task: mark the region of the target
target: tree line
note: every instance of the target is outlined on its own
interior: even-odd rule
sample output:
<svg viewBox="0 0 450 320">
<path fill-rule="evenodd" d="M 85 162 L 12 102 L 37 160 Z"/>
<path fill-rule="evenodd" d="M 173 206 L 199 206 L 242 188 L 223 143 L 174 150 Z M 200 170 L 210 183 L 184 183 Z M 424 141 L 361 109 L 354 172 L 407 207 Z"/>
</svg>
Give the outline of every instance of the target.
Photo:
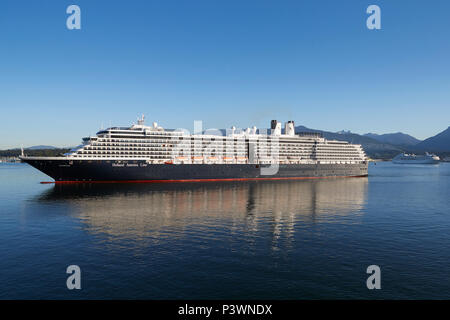
<svg viewBox="0 0 450 320">
<path fill-rule="evenodd" d="M 63 148 L 59 149 L 37 149 L 33 150 L 27 149 L 24 150 L 24 154 L 28 156 L 58 156 L 65 153 L 69 152 L 71 150 L 68 148 Z M 21 155 L 21 149 L 10 149 L 6 150 L 0 150 L 0 157 L 17 157 Z"/>
</svg>

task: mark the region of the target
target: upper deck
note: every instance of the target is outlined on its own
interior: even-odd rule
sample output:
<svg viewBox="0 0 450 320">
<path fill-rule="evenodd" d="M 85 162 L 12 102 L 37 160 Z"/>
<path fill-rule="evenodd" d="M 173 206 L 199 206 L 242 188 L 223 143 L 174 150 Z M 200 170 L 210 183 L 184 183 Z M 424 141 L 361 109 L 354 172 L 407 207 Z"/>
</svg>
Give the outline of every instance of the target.
<svg viewBox="0 0 450 320">
<path fill-rule="evenodd" d="M 99 131 L 95 136 L 83 138 L 83 144 L 68 153 L 66 157 L 76 159 L 116 159 L 129 160 L 144 159 L 150 163 L 231 163 L 288 163 L 358 163 L 366 160 L 365 154 L 360 145 L 351 144 L 345 141 L 326 140 L 320 133 L 311 132 L 296 134 L 293 120 L 287 122 L 283 133 L 281 129 L 281 123 L 277 121 L 272 121 L 270 129 L 259 130 L 255 127 L 244 129 L 231 128 L 226 130 L 209 130 L 194 134 L 182 129 L 164 129 L 154 122 L 152 126 L 145 126 L 143 117 L 135 124 L 129 127 L 113 127 Z"/>
</svg>

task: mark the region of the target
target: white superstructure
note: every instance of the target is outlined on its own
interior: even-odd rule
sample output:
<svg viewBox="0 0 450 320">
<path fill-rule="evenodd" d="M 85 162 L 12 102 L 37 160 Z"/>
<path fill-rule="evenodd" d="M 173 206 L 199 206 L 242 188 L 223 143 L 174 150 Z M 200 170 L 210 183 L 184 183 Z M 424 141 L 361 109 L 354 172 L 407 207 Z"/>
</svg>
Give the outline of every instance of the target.
<svg viewBox="0 0 450 320">
<path fill-rule="evenodd" d="M 151 126 L 145 126 L 143 116 L 136 124 L 129 127 L 113 127 L 100 131 L 94 136 L 82 139 L 84 143 L 64 156 L 70 159 L 115 160 L 145 160 L 149 163 L 222 164 L 241 164 L 245 163 L 264 164 L 274 163 L 287 164 L 304 164 L 324 163 L 353 164 L 366 162 L 366 156 L 361 146 L 342 141 L 327 140 L 318 133 L 295 133 L 294 121 L 286 122 L 284 134 L 280 122 L 273 120 L 270 129 L 265 133 L 259 132 L 256 127 L 240 130 L 233 127 L 224 134 L 222 132 L 195 134 L 191 134 L 183 130 L 170 130 L 162 128 L 156 122 Z"/>
</svg>

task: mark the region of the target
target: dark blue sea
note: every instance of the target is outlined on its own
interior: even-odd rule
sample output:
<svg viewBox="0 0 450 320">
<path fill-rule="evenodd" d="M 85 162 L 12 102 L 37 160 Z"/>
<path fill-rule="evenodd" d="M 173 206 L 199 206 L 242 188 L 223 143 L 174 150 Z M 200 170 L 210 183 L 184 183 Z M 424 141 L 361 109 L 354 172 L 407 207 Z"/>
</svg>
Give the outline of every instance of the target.
<svg viewBox="0 0 450 320">
<path fill-rule="evenodd" d="M 450 164 L 428 165 L 397 165 L 385 162 L 370 165 L 368 178 L 358 178 L 265 182 L 149 184 L 88 184 L 66 185 L 39 184 L 49 178 L 26 164 L 0 164 L 0 299 L 348 299 L 450 299 Z M 68 265 L 78 265 L 81 270 L 81 290 L 68 290 L 66 284 Z M 369 290 L 366 285 L 368 265 L 378 265 L 381 271 L 381 289 Z"/>
</svg>

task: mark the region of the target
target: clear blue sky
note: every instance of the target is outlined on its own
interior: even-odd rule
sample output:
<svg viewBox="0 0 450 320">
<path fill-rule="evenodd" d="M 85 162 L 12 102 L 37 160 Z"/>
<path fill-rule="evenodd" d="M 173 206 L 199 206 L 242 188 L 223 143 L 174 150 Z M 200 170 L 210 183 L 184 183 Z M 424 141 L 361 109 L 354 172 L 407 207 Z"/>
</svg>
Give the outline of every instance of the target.
<svg viewBox="0 0 450 320">
<path fill-rule="evenodd" d="M 334 131 L 345 129 L 358 133 L 384 133 L 401 131 L 423 139 L 446 129 L 450 124 L 450 1 L 359 1 L 341 0 L 251 1 L 243 0 L 135 1 L 65 0 L 41 1 L 3 0 L 0 4 L 0 149 L 41 144 L 63 146 L 79 144 L 81 137 L 95 133 L 102 125 L 129 125 L 143 112 L 149 121 L 157 120 L 163 127 L 192 129 L 194 119 L 203 120 L 206 128 L 245 127 L 249 126 L 268 127 L 270 119 L 289 120 L 313 128 Z M 381 6 L 382 29 L 373 31 L 366 28 L 366 9 L 371 3 Z M 66 9 L 72 3 L 81 7 L 82 30 L 66 29 Z"/>
</svg>

